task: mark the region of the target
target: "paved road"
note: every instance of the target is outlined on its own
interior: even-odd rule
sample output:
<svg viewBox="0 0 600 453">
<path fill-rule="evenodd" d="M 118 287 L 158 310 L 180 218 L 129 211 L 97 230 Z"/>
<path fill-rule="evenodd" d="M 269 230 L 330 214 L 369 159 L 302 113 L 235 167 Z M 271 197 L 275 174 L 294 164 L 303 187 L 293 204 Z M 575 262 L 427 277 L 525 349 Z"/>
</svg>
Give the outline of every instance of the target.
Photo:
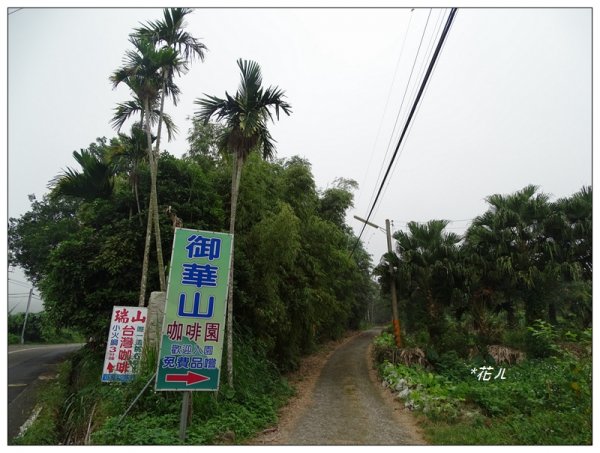
<svg viewBox="0 0 600 453">
<path fill-rule="evenodd" d="M 55 373 L 56 365 L 65 359 L 68 354 L 80 348 L 83 344 L 63 344 L 61 345 L 29 345 L 9 346 L 8 355 L 8 439 L 12 438 L 18 434 L 20 426 L 27 420 L 36 402 L 35 391 L 40 377 L 44 378 Z"/>
<path fill-rule="evenodd" d="M 414 428 L 401 420 L 391 404 L 385 400 L 377 383 L 370 377 L 371 361 L 367 354 L 370 343 L 379 330 L 373 329 L 362 333 L 335 351 L 325 365 L 315 387 L 312 404 L 299 419 L 288 438 L 286 443 L 290 445 L 413 445 L 423 443 L 415 434 Z"/>
</svg>

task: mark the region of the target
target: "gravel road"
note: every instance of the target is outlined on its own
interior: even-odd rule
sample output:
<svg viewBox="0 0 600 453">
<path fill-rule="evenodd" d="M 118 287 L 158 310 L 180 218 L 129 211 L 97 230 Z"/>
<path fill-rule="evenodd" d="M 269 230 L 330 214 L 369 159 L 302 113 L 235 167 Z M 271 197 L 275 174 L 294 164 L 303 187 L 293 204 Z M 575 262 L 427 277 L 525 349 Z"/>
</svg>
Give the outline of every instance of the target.
<svg viewBox="0 0 600 453">
<path fill-rule="evenodd" d="M 369 354 L 369 346 L 379 330 L 373 329 L 361 333 L 344 343 L 333 352 L 325 363 L 302 414 L 295 417 L 296 421 L 283 432 L 276 443 L 291 445 L 416 445 L 425 443 L 421 437 L 410 415 L 377 383 Z"/>
</svg>

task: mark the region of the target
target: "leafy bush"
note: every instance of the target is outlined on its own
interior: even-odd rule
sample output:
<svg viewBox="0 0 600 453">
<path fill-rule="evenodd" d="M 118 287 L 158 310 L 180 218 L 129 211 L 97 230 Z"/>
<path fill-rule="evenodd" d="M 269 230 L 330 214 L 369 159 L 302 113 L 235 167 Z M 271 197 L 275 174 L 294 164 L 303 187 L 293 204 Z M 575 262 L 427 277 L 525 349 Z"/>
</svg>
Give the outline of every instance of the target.
<svg viewBox="0 0 600 453">
<path fill-rule="evenodd" d="M 590 332 L 585 332 L 576 337 L 581 355 L 577 356 L 557 346 L 558 335 L 547 326 L 538 324 L 533 333 L 541 332 L 537 337 L 541 346 L 549 347 L 553 357 L 532 359 L 510 366 L 505 365 L 505 379 L 478 380 L 472 371 L 485 363 L 467 363 L 459 359 L 456 353 L 440 354 L 434 364 L 437 374 L 417 366 L 394 365 L 386 361 L 379 368 L 386 385 L 412 410 L 420 410 L 427 418 L 426 429 L 433 442 L 444 444 L 547 444 L 569 445 L 590 444 L 592 437 L 592 367 Z M 500 370 L 496 365 L 493 375 Z"/>
<path fill-rule="evenodd" d="M 558 337 L 557 331 L 547 322 L 537 319 L 533 325 L 527 328 L 528 332 L 527 345 L 528 353 L 534 357 L 549 357 L 560 353 L 560 350 L 556 344 Z"/>
<path fill-rule="evenodd" d="M 276 421 L 278 409 L 293 392 L 286 382 L 282 380 L 276 367 L 268 360 L 264 347 L 247 332 L 245 336 L 235 335 L 234 361 L 235 391 L 223 383 L 224 375 L 223 369 L 221 388 L 217 393 L 193 392 L 192 398 L 193 410 L 185 444 L 209 444 L 229 442 L 239 443 Z M 91 438 L 94 444 L 107 445 L 162 445 L 179 444 L 179 417 L 182 401 L 181 392 L 157 392 L 150 388 L 145 391 L 127 416 L 119 422 L 120 416 L 132 400 L 138 395 L 152 375 L 156 362 L 156 354 L 150 350 L 140 363 L 140 376 L 128 385 L 110 384 L 120 390 L 120 396 L 113 398 L 112 409 L 104 412 L 111 415 L 105 418 Z"/>
<path fill-rule="evenodd" d="M 83 342 L 83 337 L 79 334 L 71 329 L 63 328 L 59 329 L 54 326 L 48 317 L 46 312 L 32 313 L 28 314 L 24 338 L 25 342 L 46 343 L 60 343 Z M 10 314 L 7 319 L 9 338 L 9 344 L 19 344 L 25 317 L 25 313 Z"/>
</svg>

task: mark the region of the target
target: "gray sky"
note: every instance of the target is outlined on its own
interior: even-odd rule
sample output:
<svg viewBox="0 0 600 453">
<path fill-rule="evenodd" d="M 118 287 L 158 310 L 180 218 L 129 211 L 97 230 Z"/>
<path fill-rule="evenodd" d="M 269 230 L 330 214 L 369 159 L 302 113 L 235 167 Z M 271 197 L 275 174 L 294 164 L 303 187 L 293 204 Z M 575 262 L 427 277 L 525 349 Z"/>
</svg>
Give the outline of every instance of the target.
<svg viewBox="0 0 600 453">
<path fill-rule="evenodd" d="M 482 9 L 468 8 L 459 10 L 400 155 L 371 221 L 384 227 L 386 218 L 392 219 L 397 230 L 410 220 L 425 221 L 433 218 L 454 220 L 451 231 L 462 233 L 472 218 L 486 211 L 485 197 L 495 193 L 511 193 L 533 183 L 554 198 L 568 196 L 592 182 L 591 9 Z M 366 217 L 381 168 L 385 171 L 427 59 L 449 9 L 214 9 L 198 9 L 189 16 L 187 30 L 209 47 L 204 64 L 198 62 L 177 82 L 182 92 L 180 104 L 166 106 L 180 130 L 179 137 L 164 147 L 177 157 L 186 152 L 187 119 L 196 109 L 192 101 L 206 93 L 219 96 L 236 91 L 239 81 L 236 59 L 254 59 L 261 65 L 264 82 L 284 89 L 294 112 L 271 127 L 279 157 L 302 156 L 310 160 L 317 185 L 324 189 L 337 177 L 354 178 L 360 185 L 347 220 L 357 233 L 362 225 L 351 216 Z M 22 9 L 8 16 L 8 217 L 20 216 L 29 209 L 28 194 L 44 195 L 48 181 L 68 166 L 76 167 L 71 152 L 86 147 L 98 137 L 117 135 L 109 124 L 114 106 L 130 97 L 125 86 L 113 91 L 107 77 L 120 66 L 125 51 L 131 47 L 127 37 L 140 22 L 161 18 L 161 9 Z M 367 226 L 363 238 L 376 263 L 386 248 L 385 235 Z M 26 288 L 9 283 L 9 293 L 24 293 Z M 26 297 L 9 299 L 9 308 Z M 396 133 L 392 128 L 400 110 Z M 16 273 L 10 279 L 26 281 Z M 414 63 L 415 69 L 409 85 L 409 74 Z"/>
</svg>

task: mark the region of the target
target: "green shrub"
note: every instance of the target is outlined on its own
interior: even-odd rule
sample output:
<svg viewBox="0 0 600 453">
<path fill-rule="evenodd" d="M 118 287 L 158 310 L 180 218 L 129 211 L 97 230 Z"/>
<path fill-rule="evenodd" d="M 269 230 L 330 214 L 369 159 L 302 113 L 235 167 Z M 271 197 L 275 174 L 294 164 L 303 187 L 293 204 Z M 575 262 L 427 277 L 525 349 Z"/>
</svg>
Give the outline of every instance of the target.
<svg viewBox="0 0 600 453">
<path fill-rule="evenodd" d="M 560 352 L 556 342 L 559 336 L 553 326 L 546 322 L 541 320 L 536 320 L 533 325 L 527 328 L 528 332 L 527 343 L 527 351 L 530 356 L 535 357 L 549 357 Z"/>
<path fill-rule="evenodd" d="M 535 338 L 552 353 L 551 357 L 532 359 L 513 365 L 494 365 L 491 379 L 487 381 L 477 379 L 477 373 L 472 374 L 472 370 L 484 365 L 483 358 L 471 363 L 462 361 L 455 352 L 435 355 L 435 374 L 418 366 L 394 365 L 388 362 L 380 364 L 380 372 L 387 386 L 404 398 L 405 406 L 421 412 L 426 416 L 425 427 L 428 436 L 434 444 L 475 444 L 572 445 L 591 444 L 592 434 L 592 360 L 590 346 L 591 331 L 568 339 L 577 341 L 579 356 L 557 347 L 558 334 L 546 325 L 537 323 L 533 333 L 542 332 Z M 504 379 L 494 379 L 501 367 L 505 369 Z"/>
</svg>

